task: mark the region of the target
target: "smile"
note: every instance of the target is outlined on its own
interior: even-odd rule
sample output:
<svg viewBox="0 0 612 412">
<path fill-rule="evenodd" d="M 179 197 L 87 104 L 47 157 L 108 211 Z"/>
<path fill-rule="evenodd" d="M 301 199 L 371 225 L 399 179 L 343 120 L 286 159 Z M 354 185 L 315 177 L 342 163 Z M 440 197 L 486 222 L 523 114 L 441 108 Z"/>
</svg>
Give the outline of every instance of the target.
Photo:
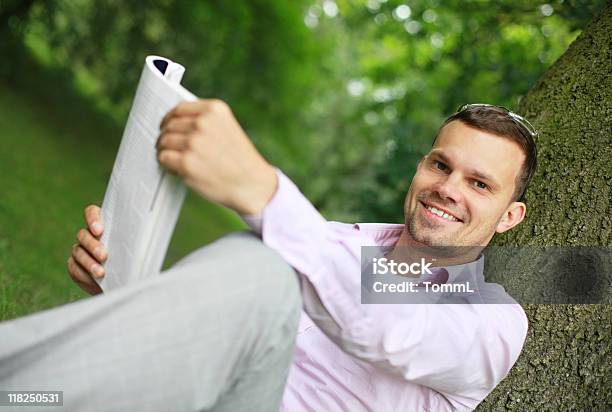
<svg viewBox="0 0 612 412">
<path fill-rule="evenodd" d="M 424 203 L 422 203 L 425 209 L 432 214 L 439 218 L 452 222 L 461 222 L 461 220 L 446 211 L 437 208 L 433 206 L 428 205 Z"/>
</svg>

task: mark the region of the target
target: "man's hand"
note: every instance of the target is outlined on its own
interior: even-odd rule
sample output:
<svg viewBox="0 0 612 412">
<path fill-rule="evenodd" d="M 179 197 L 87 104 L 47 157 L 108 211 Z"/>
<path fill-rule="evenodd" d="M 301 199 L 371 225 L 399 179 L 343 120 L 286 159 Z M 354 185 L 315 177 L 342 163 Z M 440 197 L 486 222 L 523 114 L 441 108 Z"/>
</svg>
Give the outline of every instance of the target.
<svg viewBox="0 0 612 412">
<path fill-rule="evenodd" d="M 93 277 L 100 278 L 104 276 L 104 270 L 101 265 L 107 258 L 107 252 L 99 240 L 103 232 L 103 227 L 100 212 L 100 207 L 94 205 L 90 205 L 85 208 L 84 212 L 87 228 L 80 229 L 77 234 L 77 242 L 73 246 L 72 253 L 67 262 L 68 271 L 73 280 L 84 290 L 91 295 L 102 293 L 102 290 Z"/>
<path fill-rule="evenodd" d="M 205 198 L 222 204 L 244 215 L 255 215 L 260 213 L 275 193 L 277 181 L 273 167 L 261 156 L 235 118 L 227 104 L 219 100 L 202 100 L 181 103 L 166 115 L 161 124 L 161 133 L 157 145 L 159 162 L 171 171 L 183 177 L 186 184 Z"/>
</svg>

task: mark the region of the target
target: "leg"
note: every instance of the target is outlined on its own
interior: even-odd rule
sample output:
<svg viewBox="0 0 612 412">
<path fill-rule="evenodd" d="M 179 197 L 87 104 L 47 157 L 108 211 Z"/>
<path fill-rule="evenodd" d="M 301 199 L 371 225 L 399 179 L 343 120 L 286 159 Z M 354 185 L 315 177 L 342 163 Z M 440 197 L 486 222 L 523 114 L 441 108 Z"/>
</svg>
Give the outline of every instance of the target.
<svg viewBox="0 0 612 412">
<path fill-rule="evenodd" d="M 275 253 L 250 234 L 242 233 L 228 236 L 192 254 L 161 276 L 108 294 L 87 299 L 0 324 L 0 390 L 64 390 L 64 410 L 138 410 L 161 411 L 220 410 L 227 410 L 224 405 L 232 405 L 232 410 L 278 410 L 291 357 L 301 304 L 298 282 L 292 269 Z"/>
</svg>

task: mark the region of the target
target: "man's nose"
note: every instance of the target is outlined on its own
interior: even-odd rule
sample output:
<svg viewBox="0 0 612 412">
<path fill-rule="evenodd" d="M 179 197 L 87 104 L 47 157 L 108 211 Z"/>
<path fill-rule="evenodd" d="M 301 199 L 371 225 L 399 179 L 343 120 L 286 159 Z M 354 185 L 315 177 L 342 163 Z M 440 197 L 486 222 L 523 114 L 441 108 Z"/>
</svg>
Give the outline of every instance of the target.
<svg viewBox="0 0 612 412">
<path fill-rule="evenodd" d="M 460 176 L 451 173 L 440 180 L 434 185 L 433 189 L 440 197 L 442 199 L 446 201 L 450 201 L 455 203 L 459 203 L 462 198 L 461 187 L 461 183 Z"/>
</svg>

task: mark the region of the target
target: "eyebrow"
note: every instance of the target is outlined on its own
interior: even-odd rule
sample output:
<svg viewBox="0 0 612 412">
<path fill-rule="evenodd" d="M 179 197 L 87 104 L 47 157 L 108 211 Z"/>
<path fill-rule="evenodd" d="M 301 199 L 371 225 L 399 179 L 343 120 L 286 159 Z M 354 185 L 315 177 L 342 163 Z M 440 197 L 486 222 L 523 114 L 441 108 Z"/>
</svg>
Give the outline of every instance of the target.
<svg viewBox="0 0 612 412">
<path fill-rule="evenodd" d="M 470 175 L 478 179 L 483 180 L 488 182 L 492 190 L 500 186 L 499 185 L 498 182 L 490 175 L 484 172 L 480 171 L 476 169 L 470 169 L 468 171 Z M 451 159 L 447 156 L 439 149 L 435 149 L 430 152 L 430 154 L 438 157 L 442 160 L 447 163 L 452 163 Z"/>
</svg>

